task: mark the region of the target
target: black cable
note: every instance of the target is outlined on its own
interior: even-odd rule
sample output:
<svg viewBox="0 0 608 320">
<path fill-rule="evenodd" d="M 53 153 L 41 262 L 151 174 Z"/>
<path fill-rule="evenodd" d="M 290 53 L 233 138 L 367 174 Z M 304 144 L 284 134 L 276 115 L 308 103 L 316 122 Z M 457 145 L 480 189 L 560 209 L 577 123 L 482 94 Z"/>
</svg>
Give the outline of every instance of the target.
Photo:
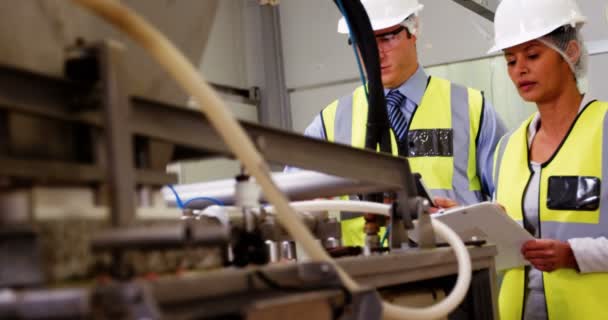
<svg viewBox="0 0 608 320">
<path fill-rule="evenodd" d="M 368 109 L 367 130 L 365 148 L 376 151 L 378 144 L 381 152 L 391 153 L 390 127 L 384 94 L 384 90 L 381 79 L 381 74 L 379 54 L 374 33 L 368 16 L 365 9 L 359 0 L 333 0 L 338 7 L 343 7 L 343 15 L 348 18 L 350 31 L 359 47 L 359 51 L 363 59 L 368 81 Z"/>
</svg>

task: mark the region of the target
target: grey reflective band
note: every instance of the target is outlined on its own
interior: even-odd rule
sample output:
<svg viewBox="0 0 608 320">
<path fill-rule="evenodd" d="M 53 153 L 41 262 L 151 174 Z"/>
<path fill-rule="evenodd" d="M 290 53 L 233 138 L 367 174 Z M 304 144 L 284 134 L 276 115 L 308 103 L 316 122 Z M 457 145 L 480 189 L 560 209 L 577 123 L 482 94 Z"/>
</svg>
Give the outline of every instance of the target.
<svg viewBox="0 0 608 320">
<path fill-rule="evenodd" d="M 608 214 L 608 115 L 605 113 L 603 121 L 602 150 L 602 175 L 603 187 L 601 188 L 600 209 L 601 216 L 600 220 L 600 224 L 604 227 L 605 232 L 604 235 L 608 232 Z"/>
<path fill-rule="evenodd" d="M 345 96 L 339 99 L 335 118 L 334 135 L 335 133 L 334 142 L 351 145 L 352 135 L 352 124 L 353 120 L 352 116 L 353 102 L 353 94 Z"/>
<path fill-rule="evenodd" d="M 421 130 L 411 130 L 407 132 L 408 140 L 408 157 L 453 157 L 453 129 L 423 129 Z"/>
<path fill-rule="evenodd" d="M 470 145 L 470 105 L 468 89 L 462 86 L 451 84 L 451 110 L 453 137 L 452 151 L 454 159 L 454 166 L 452 182 L 453 189 L 459 193 L 470 190 L 470 184 L 468 174 L 469 157 L 472 156 L 476 158 L 476 154 L 469 155 Z M 483 198 L 469 199 L 473 202 L 466 202 L 469 204 L 476 202 Z M 481 123 L 479 123 L 479 132 L 481 129 Z M 453 150 L 458 150 L 459 152 L 453 153 Z"/>
<path fill-rule="evenodd" d="M 496 160 L 495 164 L 496 166 L 494 169 L 494 177 L 493 182 L 495 187 L 494 192 L 494 194 L 498 194 L 499 178 L 502 160 L 507 146 L 514 131 L 510 131 L 507 135 L 503 136 L 499 142 L 496 156 Z"/>
</svg>

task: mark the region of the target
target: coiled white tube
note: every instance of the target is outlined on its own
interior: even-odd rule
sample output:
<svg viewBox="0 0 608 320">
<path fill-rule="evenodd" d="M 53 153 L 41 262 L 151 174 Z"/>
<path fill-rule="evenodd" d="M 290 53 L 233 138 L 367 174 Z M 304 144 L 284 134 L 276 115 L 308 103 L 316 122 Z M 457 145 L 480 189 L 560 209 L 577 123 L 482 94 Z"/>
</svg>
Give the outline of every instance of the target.
<svg viewBox="0 0 608 320">
<path fill-rule="evenodd" d="M 351 291 L 359 288 L 355 281 L 337 265 L 314 239 L 289 205 L 288 201 L 272 180 L 267 165 L 250 140 L 223 102 L 202 78 L 198 72 L 186 58 L 165 37 L 139 16 L 115 0 L 71 0 L 91 10 L 112 23 L 130 36 L 148 51 L 188 93 L 192 95 L 222 139 L 260 185 L 270 203 L 276 207 L 279 220 L 292 237 L 301 244 L 306 252 L 313 260 L 326 262 L 334 265 L 344 284 Z M 389 319 L 434 319 L 449 314 L 445 303 L 452 295 L 436 306 L 422 309 L 415 309 L 393 306 L 384 302 L 384 316 Z M 458 278 L 457 285 L 461 284 L 461 278 L 470 279 L 470 262 L 468 254 L 462 242 L 456 243 L 456 239 L 448 236 L 445 240 L 462 252 L 457 252 L 460 273 Z M 439 228 L 437 233 L 441 234 L 450 228 Z M 468 280 L 464 292 L 468 290 Z"/>
<path fill-rule="evenodd" d="M 449 244 L 454 250 L 458 263 L 458 275 L 456 283 L 449 296 L 440 302 L 432 306 L 424 308 L 408 308 L 396 306 L 385 302 L 383 303 L 385 319 L 406 319 L 413 320 L 436 319 L 445 317 L 461 303 L 466 295 L 470 286 L 472 269 L 470 256 L 466 247 L 463 242 L 457 234 L 445 224 L 438 220 L 432 218 L 432 224 L 435 232 Z"/>
<path fill-rule="evenodd" d="M 455 285 L 450 295 L 440 302 L 430 307 L 424 308 L 408 308 L 395 306 L 388 303 L 383 303 L 385 319 L 435 319 L 444 317 L 457 307 L 462 301 L 466 295 L 470 284 L 472 267 L 469 253 L 459 236 L 445 224 L 438 220 L 432 219 L 433 227 L 436 233 L 448 243 L 454 249 L 458 264 L 458 277 Z M 314 200 L 310 201 L 291 202 L 291 206 L 298 211 L 342 211 L 368 213 L 390 216 L 390 205 L 378 203 L 362 201 L 334 200 Z M 271 213 L 275 211 L 271 206 L 264 209 Z"/>
</svg>

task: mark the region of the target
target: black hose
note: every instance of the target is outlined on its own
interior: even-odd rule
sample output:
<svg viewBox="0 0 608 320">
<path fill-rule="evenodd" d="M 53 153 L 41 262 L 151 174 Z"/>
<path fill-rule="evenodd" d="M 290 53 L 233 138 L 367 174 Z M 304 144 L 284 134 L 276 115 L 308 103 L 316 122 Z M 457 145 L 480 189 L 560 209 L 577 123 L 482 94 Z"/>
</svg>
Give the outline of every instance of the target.
<svg viewBox="0 0 608 320">
<path fill-rule="evenodd" d="M 343 13 L 347 18 L 354 42 L 358 47 L 362 58 L 368 81 L 368 99 L 369 107 L 367 123 L 367 131 L 365 144 L 365 148 L 376 151 L 378 146 L 380 146 L 380 151 L 384 152 L 391 153 L 390 128 L 381 78 L 381 73 L 378 50 L 374 33 L 368 16 L 360 0 L 341 0 L 342 6 L 345 12 Z M 333 0 L 339 8 L 338 0 Z"/>
</svg>

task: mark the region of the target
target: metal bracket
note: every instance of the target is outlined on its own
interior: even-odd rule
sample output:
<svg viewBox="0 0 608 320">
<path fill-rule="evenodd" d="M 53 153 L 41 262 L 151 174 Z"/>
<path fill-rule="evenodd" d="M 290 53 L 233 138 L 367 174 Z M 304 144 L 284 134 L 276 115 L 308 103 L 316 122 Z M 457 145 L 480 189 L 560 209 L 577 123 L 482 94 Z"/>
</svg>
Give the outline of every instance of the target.
<svg viewBox="0 0 608 320">
<path fill-rule="evenodd" d="M 414 228 L 412 212 L 413 213 L 417 212 L 411 209 L 414 208 L 410 203 L 416 199 L 411 197 L 414 195 L 416 190 L 409 166 L 407 160 L 403 159 L 405 170 L 400 171 L 401 175 L 400 180 L 401 180 L 400 189 L 397 193 L 397 198 L 391 209 L 391 226 L 389 242 L 390 246 L 390 249 L 400 249 L 409 243 L 407 231 Z"/>
<path fill-rule="evenodd" d="M 493 10 L 488 6 L 483 4 L 478 1 L 468 0 L 452 0 L 455 2 L 477 14 L 486 19 L 492 22 L 494 21 L 494 17 L 497 5 L 498 5 L 498 1 L 490 1 L 495 3 Z"/>
<path fill-rule="evenodd" d="M 415 212 L 417 212 L 418 220 L 418 225 L 417 225 L 419 237 L 418 242 L 419 247 L 425 249 L 430 249 L 435 247 L 435 236 L 434 231 L 431 220 L 429 209 L 430 209 L 430 205 L 428 200 L 420 197 L 418 197 L 414 200 L 415 202 Z"/>
<path fill-rule="evenodd" d="M 407 242 L 407 230 L 404 226 L 403 219 L 404 213 L 399 201 L 397 201 L 392 204 L 391 209 L 390 229 L 389 238 L 390 249 L 395 250 L 401 249 L 403 244 Z M 410 213 L 405 213 L 406 215 Z"/>
</svg>

